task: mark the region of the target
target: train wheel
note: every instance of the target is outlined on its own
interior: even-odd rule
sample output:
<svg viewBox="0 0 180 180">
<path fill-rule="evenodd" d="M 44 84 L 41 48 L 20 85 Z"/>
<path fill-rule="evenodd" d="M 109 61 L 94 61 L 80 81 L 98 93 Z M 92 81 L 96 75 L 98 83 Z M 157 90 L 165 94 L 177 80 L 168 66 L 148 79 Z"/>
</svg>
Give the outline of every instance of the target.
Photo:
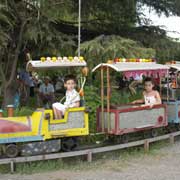
<svg viewBox="0 0 180 180">
<path fill-rule="evenodd" d="M 125 134 L 121 136 L 121 142 L 124 143 L 128 143 L 129 141 L 129 135 L 127 134 Z"/>
<path fill-rule="evenodd" d="M 148 131 L 144 131 L 143 134 L 143 138 L 145 139 L 150 138 L 150 132 Z"/>
<path fill-rule="evenodd" d="M 123 143 L 122 142 L 122 137 L 120 136 L 115 136 L 115 142 L 119 144 Z"/>
<path fill-rule="evenodd" d="M 172 126 L 168 127 L 169 134 L 170 133 L 176 132 L 175 131 L 175 127 L 173 126 Z"/>
<path fill-rule="evenodd" d="M 109 144 L 117 142 L 116 141 L 116 140 L 114 136 L 108 136 L 106 140 L 104 142 Z"/>
<path fill-rule="evenodd" d="M 66 138 L 62 139 L 61 146 L 62 151 L 67 152 L 74 150 L 78 145 L 77 140 L 77 138 L 73 138 L 75 137 L 71 138 Z"/>
<path fill-rule="evenodd" d="M 157 137 L 158 135 L 158 129 L 152 129 L 151 132 L 151 137 Z"/>
<path fill-rule="evenodd" d="M 18 146 L 15 144 L 10 144 L 5 147 L 5 151 L 4 152 L 7 157 L 12 158 L 16 157 L 19 153 Z"/>
<path fill-rule="evenodd" d="M 179 131 L 180 131 L 180 124 L 179 122 L 176 126 L 176 130 Z"/>
</svg>

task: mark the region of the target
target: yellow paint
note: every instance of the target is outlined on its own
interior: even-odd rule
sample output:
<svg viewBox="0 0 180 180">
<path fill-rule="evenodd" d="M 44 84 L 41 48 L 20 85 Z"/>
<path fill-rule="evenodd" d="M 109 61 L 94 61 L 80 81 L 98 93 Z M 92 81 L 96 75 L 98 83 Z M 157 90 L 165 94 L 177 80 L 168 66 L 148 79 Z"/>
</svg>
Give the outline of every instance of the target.
<svg viewBox="0 0 180 180">
<path fill-rule="evenodd" d="M 3 138 L 7 138 L 24 137 L 33 136 L 42 135 L 44 140 L 49 139 L 65 137 L 78 136 L 82 136 L 87 135 L 89 134 L 89 130 L 88 113 L 85 112 L 85 108 L 84 107 L 80 107 L 78 108 L 69 108 L 65 113 L 64 119 L 56 120 L 53 119 L 53 112 L 50 108 L 49 110 L 39 109 L 32 114 L 33 115 L 29 117 L 31 122 L 31 131 L 29 132 L 18 132 L 14 133 L 0 134 L 0 139 Z M 67 123 L 68 117 L 69 112 L 78 112 L 80 111 L 84 111 L 84 128 L 77 128 L 61 130 L 51 131 L 49 129 L 49 125 L 52 124 L 62 124 Z M 13 117 L 3 118 L 1 119 L 13 122 L 21 123 L 24 125 L 28 125 L 28 118 L 24 116 L 22 117 Z M 45 114 L 46 114 L 49 113 L 50 115 L 50 120 L 46 120 L 45 118 Z"/>
<path fill-rule="evenodd" d="M 84 128 L 76 128 L 63 130 L 59 130 L 49 131 L 49 129 L 48 128 L 44 129 L 44 138 L 46 139 L 61 137 L 66 137 L 77 136 L 81 136 L 88 135 L 89 133 L 89 126 L 88 113 L 85 112 L 84 115 Z M 45 111 L 45 113 L 50 113 L 50 124 L 62 124 L 67 123 L 68 117 L 69 112 L 74 112 L 85 111 L 85 107 L 79 107 L 77 108 L 70 108 L 65 112 L 64 119 L 56 120 L 53 119 L 53 115 L 51 110 Z M 44 126 L 42 127 L 46 127 L 48 126 Z"/>
</svg>

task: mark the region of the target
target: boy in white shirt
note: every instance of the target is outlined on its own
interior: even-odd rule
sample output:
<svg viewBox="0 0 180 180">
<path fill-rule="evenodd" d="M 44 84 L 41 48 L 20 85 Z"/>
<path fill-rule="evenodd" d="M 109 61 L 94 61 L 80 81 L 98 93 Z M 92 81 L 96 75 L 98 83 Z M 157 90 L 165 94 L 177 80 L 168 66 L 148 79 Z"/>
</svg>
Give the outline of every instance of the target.
<svg viewBox="0 0 180 180">
<path fill-rule="evenodd" d="M 79 93 L 75 90 L 76 84 L 76 80 L 74 76 L 72 75 L 68 75 L 67 77 L 66 75 L 64 82 L 64 86 L 66 89 L 66 101 L 62 104 L 58 102 L 57 102 L 52 105 L 55 117 L 55 119 L 61 119 L 65 112 L 67 108 L 72 107 L 79 107 L 80 105 L 80 98 Z"/>
</svg>

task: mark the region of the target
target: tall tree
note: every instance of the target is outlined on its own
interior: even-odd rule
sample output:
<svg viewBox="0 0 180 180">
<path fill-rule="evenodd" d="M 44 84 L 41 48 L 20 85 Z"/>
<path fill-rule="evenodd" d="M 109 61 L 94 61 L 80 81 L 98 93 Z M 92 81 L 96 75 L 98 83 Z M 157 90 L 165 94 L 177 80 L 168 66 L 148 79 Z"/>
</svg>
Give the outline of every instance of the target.
<svg viewBox="0 0 180 180">
<path fill-rule="evenodd" d="M 1 0 L 0 3 L 0 72 L 4 90 L 4 100 L 12 99 L 11 92 L 16 73 L 17 64 L 20 63 L 20 54 L 26 49 L 30 47 L 35 56 L 39 56 L 43 53 L 54 55 L 62 55 L 73 54 L 77 46 L 77 32 L 78 24 L 77 20 L 78 14 L 78 0 Z M 159 14 L 164 13 L 168 16 L 172 14 L 180 16 L 180 4 L 179 0 L 109 0 L 82 0 L 82 39 L 83 41 L 91 39 L 102 34 L 109 35 L 113 34 L 120 35 L 124 37 L 131 37 L 131 38 L 141 42 L 145 47 L 154 47 L 157 49 L 160 47 L 159 53 L 162 46 L 166 51 L 167 47 L 164 44 L 163 38 L 167 38 L 165 31 L 161 31 L 159 27 L 136 27 L 137 23 L 143 20 L 142 11 L 143 5 L 154 8 Z M 143 34 L 150 32 L 154 35 L 155 40 L 161 38 L 161 44 L 156 43 L 157 46 L 154 46 L 152 36 L 149 38 Z M 172 50 L 175 44 L 171 44 Z M 170 54 L 174 54 L 173 50 Z M 149 40 L 153 43 L 148 43 Z M 170 41 L 166 41 L 167 44 Z"/>
<path fill-rule="evenodd" d="M 42 51 L 45 50 L 50 53 L 57 53 L 58 49 L 65 48 L 71 44 L 71 48 L 74 44 L 73 40 L 71 36 L 67 36 L 57 30 L 53 25 L 59 17 L 58 14 L 61 4 L 65 1 L 60 1 L 40 0 L 2 0 L 0 6 L 0 43 L 0 70 L 4 95 L 4 104 L 12 103 L 13 99 L 13 95 L 12 93 L 15 77 L 16 79 L 16 71 L 17 65 L 19 61 L 20 55 L 26 48 L 34 45 L 38 45 L 38 50 Z M 46 50 L 49 49 L 49 51 Z"/>
</svg>

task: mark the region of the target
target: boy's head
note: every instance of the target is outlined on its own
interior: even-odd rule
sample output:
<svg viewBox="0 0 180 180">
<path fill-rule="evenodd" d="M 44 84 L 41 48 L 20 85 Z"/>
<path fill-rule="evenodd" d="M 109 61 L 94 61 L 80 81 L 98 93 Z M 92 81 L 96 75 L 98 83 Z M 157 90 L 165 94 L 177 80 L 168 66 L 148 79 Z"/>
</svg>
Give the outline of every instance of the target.
<svg viewBox="0 0 180 180">
<path fill-rule="evenodd" d="M 151 77 L 146 77 L 144 80 L 144 87 L 147 92 L 148 92 L 152 91 L 154 87 L 154 83 Z"/>
<path fill-rule="evenodd" d="M 76 80 L 75 76 L 71 75 L 67 75 L 64 80 L 64 87 L 68 90 L 73 90 L 75 88 L 76 84 Z"/>
</svg>

